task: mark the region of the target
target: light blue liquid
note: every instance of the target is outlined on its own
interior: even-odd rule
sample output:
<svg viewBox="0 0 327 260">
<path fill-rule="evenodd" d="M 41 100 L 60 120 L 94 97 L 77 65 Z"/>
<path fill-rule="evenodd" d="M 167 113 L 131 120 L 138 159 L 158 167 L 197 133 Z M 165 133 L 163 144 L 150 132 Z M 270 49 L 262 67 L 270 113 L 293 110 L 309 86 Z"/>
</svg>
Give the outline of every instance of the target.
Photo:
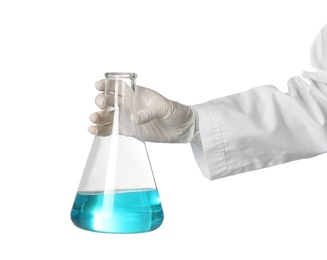
<svg viewBox="0 0 327 260">
<path fill-rule="evenodd" d="M 79 228 L 91 231 L 110 233 L 135 233 L 152 231 L 156 229 L 162 224 L 164 217 L 159 195 L 156 189 L 146 189 L 142 190 L 137 190 L 121 191 L 113 193 L 99 193 L 95 192 L 85 193 L 77 193 L 71 213 L 72 222 Z"/>
</svg>

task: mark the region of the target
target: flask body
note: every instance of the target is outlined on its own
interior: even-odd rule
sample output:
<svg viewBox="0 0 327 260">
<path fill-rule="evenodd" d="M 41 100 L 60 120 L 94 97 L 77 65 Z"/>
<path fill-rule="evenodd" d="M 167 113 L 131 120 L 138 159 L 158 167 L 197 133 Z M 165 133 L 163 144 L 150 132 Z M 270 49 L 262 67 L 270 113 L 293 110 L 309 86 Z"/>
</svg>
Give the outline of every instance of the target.
<svg viewBox="0 0 327 260">
<path fill-rule="evenodd" d="M 90 231 L 110 233 L 137 233 L 155 230 L 162 224 L 164 218 L 163 211 L 147 151 L 140 127 L 130 120 L 130 116 L 134 111 L 134 94 L 136 74 L 132 73 L 105 73 L 105 95 L 110 104 L 103 112 L 109 114 L 110 122 L 103 126 L 107 129 L 100 135 L 95 136 L 84 170 L 71 212 L 71 220 L 78 227 Z"/>
</svg>

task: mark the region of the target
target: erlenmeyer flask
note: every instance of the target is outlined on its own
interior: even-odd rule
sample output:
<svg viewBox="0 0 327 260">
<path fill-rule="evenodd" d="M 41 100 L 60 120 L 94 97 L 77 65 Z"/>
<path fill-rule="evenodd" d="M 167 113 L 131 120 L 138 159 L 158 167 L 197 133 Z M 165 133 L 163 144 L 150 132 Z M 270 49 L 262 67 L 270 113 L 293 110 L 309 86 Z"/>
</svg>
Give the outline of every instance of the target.
<svg viewBox="0 0 327 260">
<path fill-rule="evenodd" d="M 133 73 L 105 73 L 105 95 L 109 101 L 110 105 L 104 113 L 111 119 L 109 124 L 104 126 L 100 136 L 95 136 L 80 183 L 71 213 L 72 222 L 78 227 L 90 231 L 110 233 L 135 233 L 152 231 L 156 229 L 162 224 L 164 216 L 150 162 L 140 128 L 130 120 L 130 116 L 134 111 L 135 104 L 134 93 L 137 75 Z"/>
</svg>

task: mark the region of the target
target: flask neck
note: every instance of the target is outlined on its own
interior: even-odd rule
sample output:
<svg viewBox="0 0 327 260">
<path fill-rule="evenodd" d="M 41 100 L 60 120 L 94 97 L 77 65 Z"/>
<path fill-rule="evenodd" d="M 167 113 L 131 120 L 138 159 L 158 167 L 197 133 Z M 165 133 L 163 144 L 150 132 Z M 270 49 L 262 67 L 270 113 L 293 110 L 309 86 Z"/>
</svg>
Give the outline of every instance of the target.
<svg viewBox="0 0 327 260">
<path fill-rule="evenodd" d="M 138 76 L 136 73 L 122 72 L 106 72 L 104 75 L 106 79 L 111 80 L 115 80 L 125 82 L 126 84 L 127 85 L 133 89 L 135 92 L 136 80 Z"/>
</svg>

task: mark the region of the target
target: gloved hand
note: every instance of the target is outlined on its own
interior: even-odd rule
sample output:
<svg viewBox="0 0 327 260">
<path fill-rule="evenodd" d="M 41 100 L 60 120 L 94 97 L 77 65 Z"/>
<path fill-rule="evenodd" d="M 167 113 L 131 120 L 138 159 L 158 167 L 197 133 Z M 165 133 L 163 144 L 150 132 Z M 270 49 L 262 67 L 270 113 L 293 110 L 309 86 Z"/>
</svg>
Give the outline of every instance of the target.
<svg viewBox="0 0 327 260">
<path fill-rule="evenodd" d="M 186 143 L 194 141 L 199 144 L 201 142 L 198 125 L 198 117 L 196 111 L 190 107 L 168 99 L 156 92 L 150 89 L 138 86 L 136 86 L 134 97 L 135 101 L 136 112 L 129 115 L 124 114 L 124 116 L 129 116 L 131 121 L 141 126 L 144 140 L 151 142 L 178 143 Z M 111 112 L 107 110 L 106 112 L 102 111 L 97 112 L 91 115 L 90 119 L 95 125 L 89 127 L 89 132 L 96 135 L 111 135 L 110 125 L 110 121 L 112 118 Z M 95 102 L 99 108 L 103 109 L 103 110 L 113 105 L 113 100 L 101 93 L 96 98 Z M 98 90 L 103 92 L 105 88 L 105 80 L 101 80 L 95 83 L 95 86 Z M 124 129 L 121 130 L 125 136 Z M 131 135 L 129 132 L 125 135 Z"/>
</svg>

